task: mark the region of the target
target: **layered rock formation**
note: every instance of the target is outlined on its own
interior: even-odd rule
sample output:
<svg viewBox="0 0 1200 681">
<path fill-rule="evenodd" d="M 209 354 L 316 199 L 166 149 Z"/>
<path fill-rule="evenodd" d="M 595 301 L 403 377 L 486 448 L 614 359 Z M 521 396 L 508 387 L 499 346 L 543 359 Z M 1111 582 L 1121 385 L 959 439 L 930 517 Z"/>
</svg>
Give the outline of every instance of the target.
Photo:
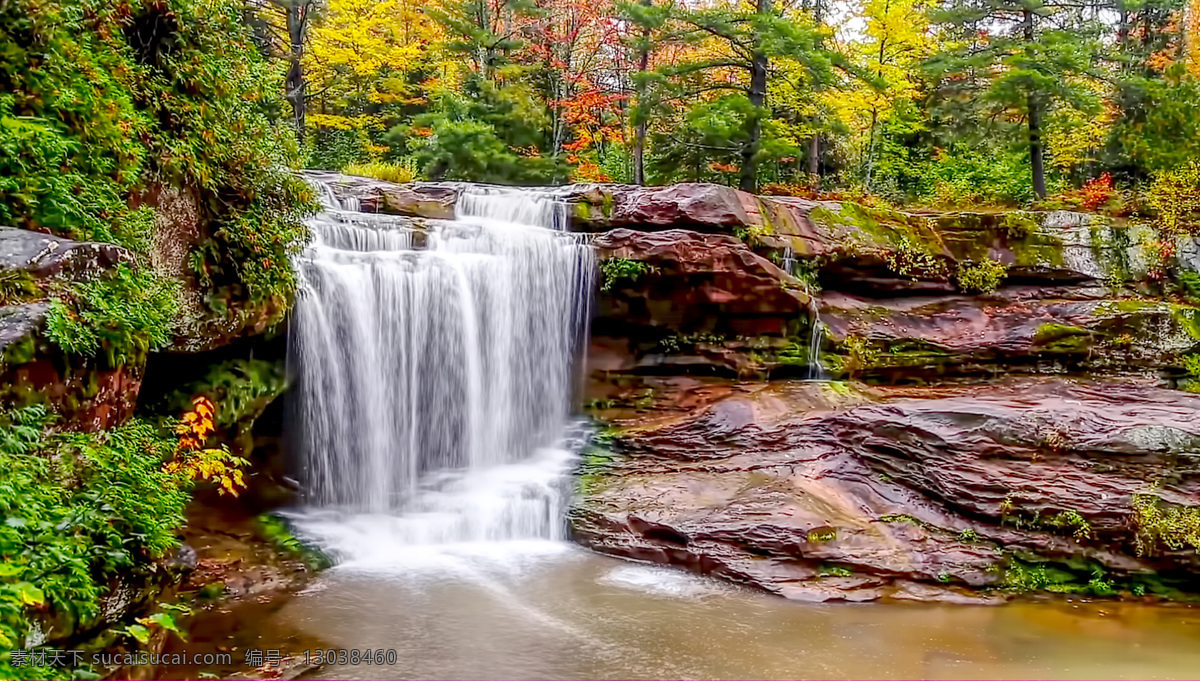
<svg viewBox="0 0 1200 681">
<path fill-rule="evenodd" d="M 571 206 L 571 229 L 595 233 L 601 280 L 589 367 L 588 408 L 605 429 L 586 458 L 572 521 L 577 541 L 604 553 L 688 567 L 801 599 L 988 600 L 1023 591 L 1176 595 L 1195 591 L 1200 522 L 1200 399 L 1174 388 L 1193 384 L 1200 362 L 1199 249 L 1192 240 L 1158 234 L 1148 225 L 1068 212 L 908 213 L 853 204 L 755 196 L 713 184 L 664 187 L 577 185 L 552 190 Z M 420 219 L 445 217 L 461 186 L 452 184 L 394 186 L 342 177 L 333 190 L 382 211 Z"/>
<path fill-rule="evenodd" d="M 133 255 L 124 249 L 110 244 L 77 242 L 40 233 L 0 227 L 0 405 L 22 405 L 42 400 L 82 430 L 101 430 L 121 423 L 133 413 L 146 359 L 117 366 L 108 366 L 94 360 L 64 353 L 46 339 L 45 326 L 49 305 L 42 290 L 70 281 L 103 275 L 117 265 L 133 263 Z"/>
</svg>

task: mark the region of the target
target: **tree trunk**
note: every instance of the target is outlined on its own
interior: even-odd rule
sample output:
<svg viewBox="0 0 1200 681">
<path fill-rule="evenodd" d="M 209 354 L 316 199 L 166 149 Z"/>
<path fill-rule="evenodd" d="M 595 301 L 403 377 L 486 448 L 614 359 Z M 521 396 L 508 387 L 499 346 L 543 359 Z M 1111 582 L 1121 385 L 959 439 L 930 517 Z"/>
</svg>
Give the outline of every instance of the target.
<svg viewBox="0 0 1200 681">
<path fill-rule="evenodd" d="M 1030 94 L 1028 99 L 1029 131 L 1029 141 L 1033 187 L 1035 195 L 1038 199 L 1045 199 L 1047 195 L 1044 162 L 1044 151 L 1041 136 L 1041 106 L 1036 94 Z"/>
<path fill-rule="evenodd" d="M 815 131 L 809 143 L 808 158 L 808 176 L 811 187 L 815 192 L 819 187 L 820 134 Z M 813 7 L 813 13 L 814 21 L 819 28 L 823 20 L 823 7 L 822 0 L 815 0 Z"/>
<path fill-rule="evenodd" d="M 768 59 L 759 44 L 753 53 L 750 85 L 748 93 L 749 102 L 754 109 L 747 122 L 747 138 L 741 150 L 740 187 L 743 191 L 754 192 L 757 188 L 757 159 L 761 138 L 763 111 L 766 96 Z M 761 15 L 770 12 L 770 0 L 757 0 L 756 12 Z"/>
<path fill-rule="evenodd" d="M 1032 180 L 1035 197 L 1040 200 L 1047 197 L 1044 163 L 1044 152 L 1041 137 L 1041 105 L 1037 93 L 1030 92 L 1027 99 L 1030 154 Z M 1032 45 L 1035 39 L 1035 35 L 1032 11 L 1026 7 L 1023 11 L 1023 33 L 1027 44 Z"/>
<path fill-rule="evenodd" d="M 293 113 L 293 122 L 298 141 L 303 143 L 305 137 L 306 121 L 306 83 L 302 64 L 308 17 L 308 2 L 303 0 L 292 0 L 286 8 L 286 22 L 290 45 L 290 65 L 286 79 L 286 97 L 292 105 Z"/>
<path fill-rule="evenodd" d="M 647 135 L 647 121 L 648 113 L 645 109 L 646 103 L 646 85 L 644 75 L 648 71 L 650 52 L 650 27 L 643 28 L 639 57 L 639 74 L 643 74 L 638 80 L 636 91 L 637 102 L 634 110 L 637 117 L 632 155 L 633 167 L 633 180 L 635 184 L 640 186 L 645 184 L 644 161 L 645 144 Z M 652 0 L 641 0 L 641 4 L 650 7 Z"/>
</svg>

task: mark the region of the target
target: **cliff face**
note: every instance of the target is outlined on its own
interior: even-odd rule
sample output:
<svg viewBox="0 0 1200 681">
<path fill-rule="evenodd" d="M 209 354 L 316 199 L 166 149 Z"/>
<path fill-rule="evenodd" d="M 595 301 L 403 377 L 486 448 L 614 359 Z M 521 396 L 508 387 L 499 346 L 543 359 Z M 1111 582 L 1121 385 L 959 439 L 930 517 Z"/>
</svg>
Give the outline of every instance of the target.
<svg viewBox="0 0 1200 681">
<path fill-rule="evenodd" d="M 756 196 L 712 184 L 650 188 L 578 185 L 555 189 L 570 206 L 570 229 L 591 233 L 601 272 L 589 367 L 588 408 L 606 426 L 585 458 L 573 520 L 576 540 L 601 552 L 689 567 L 800 599 L 992 599 L 1017 591 L 1174 594 L 1196 590 L 1196 544 L 1200 542 L 1200 399 L 1184 392 L 1200 368 L 1200 309 L 1195 306 L 1200 248 L 1191 240 L 1166 238 L 1145 225 L 1067 212 L 907 213 L 858 205 Z M 358 198 L 361 206 L 423 220 L 449 218 L 460 184 L 400 185 L 333 177 L 333 192 Z"/>
</svg>

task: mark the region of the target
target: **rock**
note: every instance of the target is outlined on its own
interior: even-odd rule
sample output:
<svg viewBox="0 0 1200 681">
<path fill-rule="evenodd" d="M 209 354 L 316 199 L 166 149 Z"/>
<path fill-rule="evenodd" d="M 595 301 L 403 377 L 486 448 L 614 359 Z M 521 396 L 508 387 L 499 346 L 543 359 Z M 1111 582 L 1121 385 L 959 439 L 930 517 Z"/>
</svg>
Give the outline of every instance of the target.
<svg viewBox="0 0 1200 681">
<path fill-rule="evenodd" d="M 578 205 L 573 222 L 575 228 L 582 231 L 596 231 L 618 227 L 635 227 L 646 230 L 661 229 L 684 229 L 731 234 L 735 228 L 745 228 L 760 221 L 757 196 L 725 186 L 705 183 L 683 183 L 660 187 L 641 187 L 633 185 L 576 185 L 568 190 L 567 196 Z"/>
<path fill-rule="evenodd" d="M 738 372 L 750 367 L 746 354 L 765 338 L 773 338 L 780 344 L 806 327 L 811 300 L 803 284 L 732 237 L 678 230 L 647 233 L 617 228 L 595 238 L 594 243 L 601 261 L 602 295 L 594 324 L 596 335 L 629 338 L 632 361 L 639 366 L 667 365 L 691 362 Z M 707 355 L 685 358 L 677 351 L 697 346 L 699 342 L 711 348 Z"/>
<path fill-rule="evenodd" d="M 1200 499 L 1200 420 L 1200 397 L 1143 385 L 1027 378 L 994 384 L 928 388 L 865 388 L 847 395 L 833 384 L 780 382 L 740 386 L 716 401 L 664 419 L 636 417 L 621 420 L 615 456 L 590 455 L 572 516 L 573 537 L 595 550 L 641 560 L 680 565 L 802 600 L 944 599 L 954 601 L 1003 595 L 987 590 L 1002 583 L 1025 560 L 1079 566 L 1084 584 L 1089 570 L 1100 568 L 1115 579 L 1137 579 L 1142 574 L 1182 572 L 1199 566 L 1195 551 L 1156 550 L 1152 557 L 1139 557 L 1134 547 L 1133 493 L 1154 493 L 1163 503 L 1193 505 Z"/>
<path fill-rule="evenodd" d="M 302 173 L 304 177 L 319 181 L 328 188 L 329 195 L 325 197 L 326 203 L 344 206 L 348 209 L 371 213 L 378 212 L 413 217 L 436 219 L 453 219 L 458 196 L 464 184 L 449 182 L 444 183 L 422 182 L 399 184 L 365 177 L 346 175 L 334 172 L 309 170 Z"/>
<path fill-rule="evenodd" d="M 955 296 L 870 299 L 828 292 L 822 296 L 821 319 L 833 344 L 849 348 L 850 360 L 826 356 L 826 366 L 862 375 L 898 378 L 1031 371 L 1057 373 L 1087 369 L 1129 372 L 1138 370 L 1153 371 L 1180 365 L 1184 356 L 1200 348 L 1200 308 L 1157 300 L 1137 299 L 1064 300 L 1038 298 L 1046 291 L 1011 288 L 986 296 Z"/>
<path fill-rule="evenodd" d="M 41 233 L 0 226 L 0 273 L 23 273 L 34 279 L 64 278 L 68 279 L 91 276 L 121 264 L 130 264 L 135 260 L 130 252 L 116 245 L 92 242 L 79 242 Z"/>
<path fill-rule="evenodd" d="M 92 359 L 67 355 L 47 340 L 44 333 L 46 318 L 50 306 L 42 289 L 47 281 L 95 277 L 120 264 L 133 263 L 133 256 L 126 249 L 110 244 L 78 242 L 30 231 L 0 228 L 0 273 L 11 281 L 24 282 L 13 305 L 0 308 L 0 407 L 17 407 L 41 402 L 61 415 L 66 426 L 73 429 L 95 431 L 119 425 L 133 414 L 145 359 L 116 367 L 106 366 Z"/>
</svg>

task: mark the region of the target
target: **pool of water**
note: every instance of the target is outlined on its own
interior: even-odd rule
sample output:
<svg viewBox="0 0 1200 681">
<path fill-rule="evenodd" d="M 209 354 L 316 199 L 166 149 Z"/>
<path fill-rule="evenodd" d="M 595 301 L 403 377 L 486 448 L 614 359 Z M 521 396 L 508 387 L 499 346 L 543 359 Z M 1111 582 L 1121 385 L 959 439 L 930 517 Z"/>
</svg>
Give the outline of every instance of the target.
<svg viewBox="0 0 1200 681">
<path fill-rule="evenodd" d="M 532 541 L 412 548 L 382 561 L 349 562 L 324 573 L 305 590 L 277 608 L 236 619 L 243 643 L 303 647 L 395 650 L 395 665 L 327 665 L 301 677 L 340 679 L 610 679 L 661 678 L 711 679 L 856 678 L 1195 678 L 1200 672 L 1200 609 L 1125 603 L 1093 603 L 1058 600 L 975 606 L 900 604 L 803 604 L 667 568 L 617 561 L 564 543 Z"/>
</svg>

